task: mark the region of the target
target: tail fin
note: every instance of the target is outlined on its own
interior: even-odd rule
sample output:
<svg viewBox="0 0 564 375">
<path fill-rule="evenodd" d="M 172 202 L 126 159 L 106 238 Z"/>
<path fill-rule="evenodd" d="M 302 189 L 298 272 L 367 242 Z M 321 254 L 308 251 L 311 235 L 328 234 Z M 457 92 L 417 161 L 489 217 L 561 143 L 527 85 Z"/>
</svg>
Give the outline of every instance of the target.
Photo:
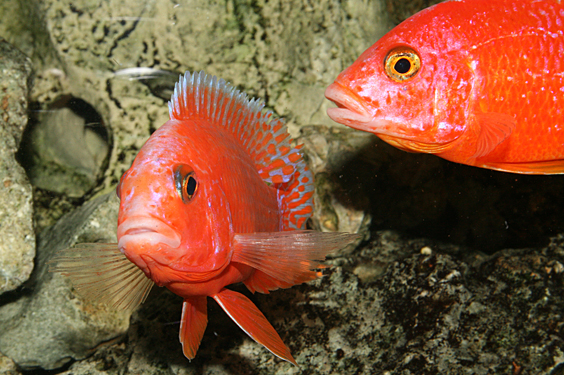
<svg viewBox="0 0 564 375">
<path fill-rule="evenodd" d="M 308 169 L 300 151 L 301 146 L 292 147 L 285 123 L 282 119 L 273 119 L 272 111 L 263 111 L 264 103 L 255 99 L 249 100 L 246 95 L 221 79 L 201 72 L 190 73 L 186 72 L 176 85 L 169 106 L 170 119 L 202 118 L 223 127 L 230 132 L 251 157 L 259 174 L 265 182 L 277 189 L 279 206 L 281 211 L 280 230 L 304 229 L 306 220 L 313 213 L 313 175 Z"/>
</svg>

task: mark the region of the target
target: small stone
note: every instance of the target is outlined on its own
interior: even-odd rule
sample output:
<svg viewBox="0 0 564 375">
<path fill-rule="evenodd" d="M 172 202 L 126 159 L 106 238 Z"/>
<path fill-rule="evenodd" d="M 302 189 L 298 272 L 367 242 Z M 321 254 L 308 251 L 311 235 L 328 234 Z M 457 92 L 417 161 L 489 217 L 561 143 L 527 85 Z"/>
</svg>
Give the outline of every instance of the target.
<svg viewBox="0 0 564 375">
<path fill-rule="evenodd" d="M 425 245 L 422 249 L 421 247 L 420 253 L 423 255 L 427 255 L 427 256 L 432 254 L 432 249 L 430 247 L 426 246 Z"/>
<path fill-rule="evenodd" d="M 353 273 L 359 278 L 361 282 L 367 283 L 375 280 L 381 275 L 382 275 L 385 270 L 385 268 L 381 266 L 370 264 L 361 264 L 354 269 Z"/>
</svg>

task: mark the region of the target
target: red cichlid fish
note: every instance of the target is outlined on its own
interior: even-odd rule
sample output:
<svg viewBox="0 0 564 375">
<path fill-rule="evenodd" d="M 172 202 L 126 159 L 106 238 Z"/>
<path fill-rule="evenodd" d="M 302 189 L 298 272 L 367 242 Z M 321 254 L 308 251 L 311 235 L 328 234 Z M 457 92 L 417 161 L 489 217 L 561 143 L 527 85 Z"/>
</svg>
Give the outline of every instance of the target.
<svg viewBox="0 0 564 375">
<path fill-rule="evenodd" d="M 296 364 L 289 350 L 259 309 L 243 295 L 225 287 L 242 281 L 251 292 L 267 293 L 315 279 L 321 275 L 316 271 L 326 254 L 341 248 L 358 238 L 357 234 L 331 233 L 303 230 L 313 210 L 313 177 L 303 159 L 298 147 L 292 147 L 284 122 L 263 111 L 261 102 L 253 100 L 224 82 L 201 72 L 182 76 L 169 103 L 170 120 L 153 134 L 138 153 L 131 167 L 122 177 L 117 189 L 120 205 L 117 234 L 119 244 L 83 244 L 59 254 L 54 270 L 69 276 L 78 290 L 86 296 L 119 308 L 133 308 L 144 300 L 153 284 L 164 286 L 184 299 L 180 329 L 180 339 L 185 357 L 194 359 L 207 324 L 207 296 L 212 297 L 250 337 L 284 360 Z"/>
<path fill-rule="evenodd" d="M 361 130 L 372 132 L 388 143 L 406 151 L 432 153 L 451 161 L 485 168 L 518 173 L 545 174 L 564 173 L 564 2 L 553 0 L 462 0 L 443 2 L 420 12 L 397 26 L 366 51 L 327 88 L 325 95 L 340 107 L 328 109 L 328 114 L 334 121 Z"/>
</svg>

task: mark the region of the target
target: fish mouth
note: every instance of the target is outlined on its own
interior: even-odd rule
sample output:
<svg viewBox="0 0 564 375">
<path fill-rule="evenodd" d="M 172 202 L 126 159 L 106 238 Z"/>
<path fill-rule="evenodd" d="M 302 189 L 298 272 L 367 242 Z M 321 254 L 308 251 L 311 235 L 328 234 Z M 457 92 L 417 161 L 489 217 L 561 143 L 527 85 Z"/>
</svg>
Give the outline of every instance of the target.
<svg viewBox="0 0 564 375">
<path fill-rule="evenodd" d="M 366 128 L 372 121 L 372 116 L 356 96 L 356 95 L 336 82 L 335 82 L 326 88 L 325 94 L 326 98 L 334 102 L 339 107 L 326 109 L 328 116 L 334 121 L 360 130 L 371 131 Z"/>
<path fill-rule="evenodd" d="M 327 111 L 328 116 L 334 121 L 358 130 L 369 132 L 376 134 L 380 137 L 386 137 L 386 141 L 393 138 L 410 140 L 409 128 L 404 126 L 403 123 L 383 118 L 375 118 L 373 114 L 369 111 L 356 94 L 338 83 L 334 82 L 326 89 L 325 94 L 326 98 L 337 104 L 338 108 L 329 108 Z"/>
<path fill-rule="evenodd" d="M 118 226 L 117 235 L 119 239 L 118 244 L 119 249 L 123 252 L 131 244 L 140 243 L 152 245 L 163 244 L 172 249 L 178 248 L 181 243 L 181 237 L 176 230 L 166 223 L 158 219 L 146 216 L 132 216 L 124 221 Z"/>
</svg>

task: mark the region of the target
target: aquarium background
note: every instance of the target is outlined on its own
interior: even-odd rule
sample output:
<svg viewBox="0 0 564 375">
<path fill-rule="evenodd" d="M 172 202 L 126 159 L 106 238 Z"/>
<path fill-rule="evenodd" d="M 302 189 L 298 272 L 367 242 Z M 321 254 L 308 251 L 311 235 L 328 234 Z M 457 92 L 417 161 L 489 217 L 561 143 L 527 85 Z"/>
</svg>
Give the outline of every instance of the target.
<svg viewBox="0 0 564 375">
<path fill-rule="evenodd" d="M 433 156 L 407 153 L 390 147 L 370 134 L 354 131 L 332 122 L 324 112 L 332 105 L 323 95 L 325 88 L 368 47 L 400 21 L 432 3 L 421 1 L 370 0 L 189 1 L 139 0 L 81 1 L 59 0 L 1 0 L 0 11 L 0 374 L 467 374 L 521 374 L 557 374 L 562 372 L 562 278 L 564 259 L 563 178 L 559 176 L 521 176 L 453 164 Z M 263 98 L 267 108 L 287 120 L 291 135 L 301 144 L 316 178 L 316 211 L 310 227 L 319 230 L 360 232 L 363 242 L 331 257 L 324 278 L 291 289 L 252 295 L 239 285 L 234 288 L 247 294 L 270 320 L 292 352 L 300 368 L 280 360 L 245 335 L 214 302 L 209 304 L 209 324 L 196 359 L 190 362 L 183 355 L 177 336 L 182 299 L 158 287 L 135 312 L 119 312 L 81 298 L 63 276 L 48 272 L 48 262 L 56 251 L 84 242 L 115 242 L 118 200 L 113 190 L 148 136 L 168 120 L 167 102 L 180 73 L 201 70 L 225 79 L 253 97 Z"/>
</svg>

